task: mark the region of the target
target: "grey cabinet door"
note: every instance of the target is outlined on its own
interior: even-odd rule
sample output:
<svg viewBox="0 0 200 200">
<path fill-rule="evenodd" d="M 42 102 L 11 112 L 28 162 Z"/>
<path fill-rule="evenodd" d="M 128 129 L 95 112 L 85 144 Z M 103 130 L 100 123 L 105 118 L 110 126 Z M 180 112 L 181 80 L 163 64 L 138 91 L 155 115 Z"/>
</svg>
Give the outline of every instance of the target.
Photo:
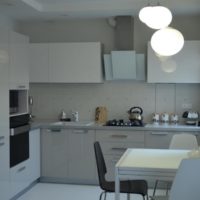
<svg viewBox="0 0 200 200">
<path fill-rule="evenodd" d="M 92 130 L 78 129 L 80 130 L 73 129 L 69 134 L 69 155 L 68 172 L 68 176 L 70 180 L 84 182 L 94 182 L 95 178 L 95 164 L 94 147 L 93 147 L 95 139 L 95 132 Z"/>
<path fill-rule="evenodd" d="M 41 136 L 42 144 L 41 153 L 42 159 L 42 169 L 41 171 L 42 177 L 59 178 L 63 178 L 61 179 L 67 178 L 68 164 L 68 149 L 67 151 L 68 143 L 68 134 L 66 134 L 65 130 L 59 129 L 44 129 L 42 132 Z"/>
</svg>

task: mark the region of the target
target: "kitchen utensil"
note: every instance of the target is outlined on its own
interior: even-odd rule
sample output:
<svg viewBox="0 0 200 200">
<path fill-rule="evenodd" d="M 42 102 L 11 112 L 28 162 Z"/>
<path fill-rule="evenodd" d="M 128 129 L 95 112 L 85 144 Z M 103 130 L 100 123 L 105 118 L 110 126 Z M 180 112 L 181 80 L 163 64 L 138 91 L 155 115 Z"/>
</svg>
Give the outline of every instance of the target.
<svg viewBox="0 0 200 200">
<path fill-rule="evenodd" d="M 103 106 L 100 106 L 96 108 L 95 113 L 95 119 L 96 123 L 106 123 L 107 119 L 107 115 L 108 113 L 107 108 Z"/>
<path fill-rule="evenodd" d="M 141 107 L 132 107 L 128 112 L 129 116 L 129 120 L 134 121 L 135 120 L 142 121 L 143 117 L 142 115 L 143 111 Z"/>
</svg>

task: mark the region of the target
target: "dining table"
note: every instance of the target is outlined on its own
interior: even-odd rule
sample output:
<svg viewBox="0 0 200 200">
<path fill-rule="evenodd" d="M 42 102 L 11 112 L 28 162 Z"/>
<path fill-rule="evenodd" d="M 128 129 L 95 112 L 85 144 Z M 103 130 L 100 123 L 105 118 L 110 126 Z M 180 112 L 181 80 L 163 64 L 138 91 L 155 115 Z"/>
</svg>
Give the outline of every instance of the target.
<svg viewBox="0 0 200 200">
<path fill-rule="evenodd" d="M 173 181 L 177 170 L 182 160 L 185 159 L 190 158 L 191 150 L 157 149 L 144 149 L 128 148 L 123 154 L 115 166 L 115 200 L 120 200 L 120 181 L 123 180 L 158 180 L 156 179 L 167 181 Z"/>
</svg>

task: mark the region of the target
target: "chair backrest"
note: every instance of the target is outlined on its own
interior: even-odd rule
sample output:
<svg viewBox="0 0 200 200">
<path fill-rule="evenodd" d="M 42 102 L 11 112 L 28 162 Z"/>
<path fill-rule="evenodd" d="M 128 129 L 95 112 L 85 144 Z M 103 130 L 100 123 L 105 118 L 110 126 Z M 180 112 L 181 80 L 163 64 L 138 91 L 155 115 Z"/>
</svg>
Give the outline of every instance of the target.
<svg viewBox="0 0 200 200">
<path fill-rule="evenodd" d="M 170 200 L 200 200 L 200 159 L 184 159 L 186 160 L 182 160 L 182 161 L 177 172 L 171 188 L 169 199 Z"/>
<path fill-rule="evenodd" d="M 103 189 L 104 183 L 106 182 L 105 177 L 105 175 L 107 172 L 106 166 L 102 151 L 100 145 L 98 141 L 97 140 L 94 144 L 94 148 L 96 161 L 97 168 L 99 180 L 100 187 Z"/>
<path fill-rule="evenodd" d="M 169 148 L 170 149 L 196 149 L 198 148 L 198 144 L 196 136 L 192 134 L 180 133 L 181 134 L 177 134 L 173 135 Z"/>
</svg>

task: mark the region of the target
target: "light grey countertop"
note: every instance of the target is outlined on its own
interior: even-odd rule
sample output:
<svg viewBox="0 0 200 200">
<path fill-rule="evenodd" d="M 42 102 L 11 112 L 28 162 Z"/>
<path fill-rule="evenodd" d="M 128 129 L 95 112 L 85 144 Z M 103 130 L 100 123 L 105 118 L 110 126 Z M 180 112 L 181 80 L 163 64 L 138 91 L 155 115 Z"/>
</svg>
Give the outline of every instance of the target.
<svg viewBox="0 0 200 200">
<path fill-rule="evenodd" d="M 68 123 L 69 122 L 57 122 L 54 120 L 38 120 L 36 121 L 31 123 L 31 129 L 43 128 L 56 129 L 77 129 L 104 130 L 117 130 L 122 131 L 120 130 L 131 131 L 169 131 L 188 132 L 199 132 L 200 134 L 200 126 L 189 125 L 181 124 L 157 124 L 149 123 L 147 124 L 143 127 L 130 127 L 110 126 L 105 126 L 101 124 L 97 124 L 94 122 L 85 121 Z"/>
</svg>

